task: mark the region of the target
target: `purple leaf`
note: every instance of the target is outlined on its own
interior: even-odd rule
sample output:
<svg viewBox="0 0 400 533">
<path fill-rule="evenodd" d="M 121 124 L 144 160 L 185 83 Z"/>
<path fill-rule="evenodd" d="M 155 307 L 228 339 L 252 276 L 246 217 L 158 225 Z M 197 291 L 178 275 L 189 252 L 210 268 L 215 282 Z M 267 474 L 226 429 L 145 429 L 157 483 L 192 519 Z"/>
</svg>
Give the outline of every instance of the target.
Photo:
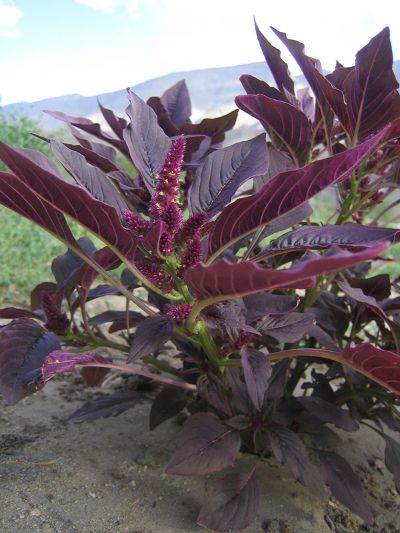
<svg viewBox="0 0 400 533">
<path fill-rule="evenodd" d="M 114 208 L 94 198 L 81 186 L 71 183 L 52 174 L 40 167 L 11 147 L 0 141 L 0 159 L 18 176 L 19 180 L 34 190 L 37 198 L 36 203 L 41 201 L 44 209 L 48 211 L 46 222 L 49 226 L 47 219 L 52 218 L 54 209 L 70 216 L 103 240 L 119 249 L 123 253 L 132 253 L 136 246 L 136 239 L 131 232 L 124 228 Z M 61 227 L 60 215 L 54 221 L 55 231 L 61 232 Z M 66 234 L 66 229 L 62 227 L 65 237 L 71 240 L 70 233 Z"/>
<path fill-rule="evenodd" d="M 286 149 L 298 166 L 303 165 L 307 160 L 311 145 L 311 129 L 308 119 L 301 110 L 286 102 L 277 100 L 261 94 L 256 95 L 244 95 L 236 97 L 235 102 L 239 108 L 259 120 L 265 129 L 278 137 L 281 142 L 285 145 Z"/>
<path fill-rule="evenodd" d="M 287 97 L 281 92 L 274 87 L 271 86 L 264 81 L 257 78 L 251 75 L 240 75 L 240 80 L 247 94 L 255 94 L 253 95 L 261 94 L 273 99 L 282 101 L 288 103 Z"/>
<path fill-rule="evenodd" d="M 321 249 L 329 247 L 333 244 L 337 246 L 360 249 L 383 241 L 390 242 L 397 242 L 400 238 L 400 231 L 396 229 L 377 227 L 370 227 L 352 223 L 341 225 L 311 226 L 304 226 L 294 231 L 289 232 L 275 239 L 261 252 L 256 256 L 255 260 L 262 260 L 269 256 L 293 250 Z"/>
<path fill-rule="evenodd" d="M 154 183 L 155 177 L 162 168 L 165 158 L 171 145 L 171 141 L 158 124 L 157 117 L 153 110 L 133 92 L 128 89 L 128 95 L 130 103 L 126 111 L 131 121 L 124 131 L 124 138 L 128 147 L 133 163 L 144 180 L 146 185 L 150 192 L 153 192 L 155 184 Z"/>
<path fill-rule="evenodd" d="M 77 245 L 74 237 L 63 215 L 37 195 L 34 190 L 20 180 L 18 177 L 8 173 L 0 172 L 0 204 L 1 204 L 38 225 L 68 245 Z"/>
<path fill-rule="evenodd" d="M 241 360 L 247 391 L 255 407 L 259 411 L 261 411 L 263 406 L 265 394 L 267 390 L 271 376 L 272 368 L 267 356 L 261 352 L 253 350 L 249 350 L 247 346 L 243 346 L 240 351 Z"/>
<path fill-rule="evenodd" d="M 74 177 L 74 179 L 89 191 L 93 197 L 115 208 L 118 213 L 127 208 L 127 206 L 122 197 L 103 172 L 98 168 L 88 164 L 84 156 L 76 151 L 70 149 L 65 145 L 58 141 L 53 140 L 49 143 L 55 156 L 69 173 Z"/>
<path fill-rule="evenodd" d="M 199 134 L 211 137 L 211 144 L 214 145 L 223 141 L 225 137 L 225 132 L 231 130 L 234 126 L 236 122 L 238 114 L 238 110 L 235 110 L 227 114 L 216 118 L 208 119 L 210 118 L 203 119 L 200 123 L 196 124 L 187 123 L 182 126 L 181 133 L 188 135 L 195 135 Z"/>
<path fill-rule="evenodd" d="M 180 80 L 164 92 L 160 98 L 161 102 L 168 113 L 173 123 L 177 128 L 181 128 L 189 119 L 192 113 L 190 97 L 185 80 Z"/>
<path fill-rule="evenodd" d="M 124 118 L 118 117 L 113 113 L 113 111 L 103 106 L 99 100 L 97 99 L 99 107 L 104 118 L 112 130 L 119 139 L 123 140 L 123 132 L 127 124 L 126 120 Z"/>
<path fill-rule="evenodd" d="M 302 339 L 310 330 L 314 323 L 315 319 L 313 313 L 299 313 L 293 312 L 277 317 L 269 315 L 265 317 L 257 327 L 260 333 L 270 336 L 279 341 L 293 343 Z"/>
<path fill-rule="evenodd" d="M 277 150 L 271 143 L 267 143 L 268 151 L 268 168 L 266 173 L 262 176 L 254 178 L 253 182 L 254 184 L 254 191 L 257 192 L 273 178 L 279 174 L 293 169 L 295 165 L 292 158 L 287 154 L 283 151 Z"/>
<path fill-rule="evenodd" d="M 240 448 L 240 437 L 238 432 L 228 427 L 214 416 L 208 413 L 199 413 L 190 416 L 183 426 L 178 438 L 177 448 L 166 468 L 167 474 L 186 475 L 203 475 L 219 471 L 233 465 Z"/>
<path fill-rule="evenodd" d="M 349 117 L 349 126 L 351 134 L 358 136 L 363 139 L 389 122 L 400 116 L 400 96 L 397 90 L 399 86 L 392 68 L 393 58 L 390 40 L 390 32 L 387 26 L 362 49 L 357 53 L 355 69 L 348 74 L 343 84 L 344 92 L 346 99 Z"/>
<path fill-rule="evenodd" d="M 394 337 L 400 341 L 400 325 L 396 322 L 389 318 L 385 312 L 378 304 L 376 300 L 373 296 L 369 296 L 365 295 L 361 289 L 352 287 L 345 281 L 337 281 L 338 285 L 343 292 L 358 302 L 365 305 L 370 309 L 378 316 L 386 322 L 390 328 Z"/>
<path fill-rule="evenodd" d="M 56 119 L 57 119 L 67 123 L 68 125 L 73 126 L 86 132 L 110 144 L 119 150 L 125 155 L 129 157 L 129 153 L 125 141 L 113 137 L 102 131 L 100 124 L 94 123 L 90 120 L 86 118 L 69 116 L 61 112 L 46 110 L 43 111 Z"/>
<path fill-rule="evenodd" d="M 189 208 L 192 212 L 205 211 L 211 218 L 220 211 L 228 204 L 240 186 L 246 181 L 256 176 L 262 176 L 268 169 L 268 152 L 264 133 L 248 141 L 239 142 L 228 147 L 220 149 L 210 154 L 204 161 L 197 170 L 188 195 Z"/>
<path fill-rule="evenodd" d="M 254 22 L 258 40 L 266 61 L 281 92 L 287 91 L 294 95 L 294 83 L 290 76 L 288 65 L 282 60 L 280 51 L 271 44 L 260 31 L 255 21 Z"/>
<path fill-rule="evenodd" d="M 255 467 L 250 472 L 245 474 L 236 472 L 226 476 L 223 480 L 222 491 L 211 496 L 201 509 L 197 519 L 197 524 L 200 526 L 216 532 L 230 532 L 244 529 L 255 519 L 259 503 L 259 490 L 255 475 Z"/>
<path fill-rule="evenodd" d="M 323 483 L 319 472 L 316 466 L 312 464 L 309 458 L 306 447 L 298 435 L 284 427 L 280 426 L 273 426 L 269 428 L 268 433 L 272 450 L 275 456 L 280 463 L 287 465 L 296 479 L 312 492 L 312 493 L 320 498 L 324 496 Z"/>
<path fill-rule="evenodd" d="M 386 443 L 385 452 L 385 463 L 389 471 L 393 474 L 394 478 L 395 485 L 398 492 L 400 493 L 400 446 L 398 442 L 385 434 L 384 438 Z"/>
<path fill-rule="evenodd" d="M 359 430 L 359 425 L 350 415 L 349 411 L 341 408 L 329 402 L 328 402 L 317 396 L 311 396 L 309 397 L 297 398 L 297 400 L 309 413 L 325 423 L 333 424 L 338 428 L 349 432 Z"/>
<path fill-rule="evenodd" d="M 140 401 L 140 396 L 137 392 L 131 391 L 123 391 L 107 395 L 101 396 L 93 400 L 89 401 L 82 407 L 73 413 L 68 419 L 68 421 L 78 423 L 96 420 L 100 418 L 114 417 L 135 406 Z"/>
<path fill-rule="evenodd" d="M 399 126 L 395 124 L 384 128 L 381 132 L 354 148 L 325 159 L 316 161 L 302 168 L 282 173 L 272 179 L 257 193 L 249 197 L 237 200 L 225 208 L 217 219 L 211 231 L 209 241 L 209 250 L 212 255 L 226 248 L 244 236 L 288 213 L 331 185 L 339 182 L 348 177 L 380 142 L 394 135 Z"/>
<path fill-rule="evenodd" d="M 196 385 L 199 396 L 208 402 L 207 403 L 225 415 L 231 416 L 231 409 L 228 402 L 225 388 L 218 378 L 212 375 L 207 375 L 203 374 L 198 380 Z"/>
<path fill-rule="evenodd" d="M 13 321 L 5 326 L 0 327 L 0 391 L 9 405 L 15 405 L 19 400 L 43 386 L 41 371 L 42 364 L 50 352 L 59 348 L 59 340 L 53 333 L 47 332 L 35 321 L 27 318 L 22 318 Z"/>
<path fill-rule="evenodd" d="M 126 311 L 117 311 L 111 310 L 109 311 L 105 311 L 101 313 L 90 318 L 88 322 L 90 326 L 98 326 L 106 323 L 113 322 L 117 322 L 121 321 L 124 322 L 126 328 L 126 319 L 127 315 Z M 144 318 L 141 314 L 135 311 L 129 311 L 128 317 L 131 324 L 136 322 Z"/>
<path fill-rule="evenodd" d="M 106 375 L 108 374 L 109 370 L 108 368 L 84 367 L 81 370 L 81 376 L 84 381 L 87 385 L 91 387 L 95 387 L 102 383 Z"/>
<path fill-rule="evenodd" d="M 150 426 L 150 430 L 154 430 L 158 426 L 165 421 L 179 414 L 185 407 L 187 403 L 187 397 L 186 392 L 176 388 L 164 388 L 156 397 L 153 402 L 151 407 L 149 420 Z"/>
<path fill-rule="evenodd" d="M 271 28 L 288 49 L 297 62 L 310 86 L 314 93 L 322 115 L 324 116 L 325 123 L 329 130 L 333 121 L 332 109 L 346 129 L 347 123 L 347 116 L 343 93 L 329 82 L 320 71 L 319 61 L 304 54 L 304 45 L 300 42 L 293 40 L 287 38 L 286 34 L 275 29 Z"/>
<path fill-rule="evenodd" d="M 64 288 L 67 286 L 74 285 L 73 280 L 74 275 L 85 265 L 83 259 L 76 254 L 69 248 L 65 253 L 58 256 L 53 260 L 51 266 L 52 272 L 57 282 L 58 288 Z M 82 237 L 77 242 L 79 246 L 88 256 L 92 256 L 96 250 L 95 246 L 90 239 L 86 237 Z"/>
<path fill-rule="evenodd" d="M 216 302 L 249 294 L 280 288 L 289 287 L 307 288 L 312 287 L 316 276 L 344 269 L 361 262 L 373 259 L 387 248 L 387 243 L 382 243 L 355 253 L 333 247 L 326 255 L 322 256 L 315 255 L 311 253 L 295 263 L 292 267 L 282 270 L 275 270 L 271 268 L 261 267 L 251 261 L 243 261 L 239 263 L 229 263 L 225 259 L 219 260 L 210 265 L 199 264 L 187 270 L 185 274 L 185 280 L 191 292 L 201 303 L 201 308 Z"/>
<path fill-rule="evenodd" d="M 325 482 L 330 489 L 334 497 L 352 511 L 363 519 L 365 523 L 369 525 L 374 521 L 370 510 L 365 502 L 360 481 L 346 460 L 342 457 L 334 453 L 320 452 L 319 456 L 324 474 Z"/>
<path fill-rule="evenodd" d="M 172 334 L 173 326 L 171 321 L 166 316 L 157 316 L 147 318 L 138 325 L 135 331 L 133 342 L 130 348 L 128 362 L 141 358 L 158 350 Z"/>
<path fill-rule="evenodd" d="M 102 365 L 110 364 L 110 361 L 95 353 L 90 352 L 84 353 L 71 353 L 60 350 L 55 350 L 50 353 L 47 356 L 44 360 L 42 367 L 42 378 L 45 383 L 59 373 L 72 372 L 78 367 Z"/>
<path fill-rule="evenodd" d="M 0 319 L 11 319 L 28 318 L 32 318 L 40 320 L 43 320 L 43 316 L 39 313 L 37 313 L 29 309 L 20 308 L 12 307 L 8 307 L 6 308 L 0 309 Z"/>
<path fill-rule="evenodd" d="M 378 383 L 382 386 L 400 396 L 400 354 L 378 348 L 369 343 L 363 343 L 358 345 L 349 345 L 341 352 L 322 349 L 302 348 L 269 354 L 272 361 L 286 357 L 305 357 L 324 358 L 344 364 L 366 376 L 368 378 Z"/>
<path fill-rule="evenodd" d="M 297 297 L 284 295 L 265 293 L 260 293 L 244 297 L 244 302 L 247 308 L 247 322 L 251 323 L 259 320 L 266 315 L 277 316 L 283 315 L 293 311 L 298 307 L 299 301 Z"/>
<path fill-rule="evenodd" d="M 171 137 L 179 135 L 179 130 L 172 121 L 170 116 L 168 112 L 162 103 L 160 98 L 156 96 L 156 97 L 153 96 L 148 99 L 146 103 L 153 109 L 157 116 L 157 120 L 159 125 L 169 138 Z"/>
</svg>

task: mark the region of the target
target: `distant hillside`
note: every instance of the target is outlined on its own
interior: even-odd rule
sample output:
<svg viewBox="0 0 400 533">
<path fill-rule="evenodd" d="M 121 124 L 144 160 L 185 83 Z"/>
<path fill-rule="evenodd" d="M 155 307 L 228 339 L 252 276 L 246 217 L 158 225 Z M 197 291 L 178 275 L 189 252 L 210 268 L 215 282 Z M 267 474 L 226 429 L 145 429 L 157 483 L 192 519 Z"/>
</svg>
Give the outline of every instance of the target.
<svg viewBox="0 0 400 533">
<path fill-rule="evenodd" d="M 251 74 L 270 83 L 274 83 L 272 75 L 265 62 L 260 62 L 228 67 L 214 68 L 174 73 L 150 80 L 132 87 L 135 93 L 144 99 L 156 95 L 160 95 L 169 87 L 179 80 L 185 79 L 188 86 L 192 101 L 193 117 L 196 120 L 204 116 L 215 116 L 222 112 L 229 111 L 235 107 L 234 100 L 235 96 L 244 92 L 239 80 L 240 74 Z M 41 112 L 45 109 L 61 111 L 67 114 L 95 119 L 100 119 L 97 103 L 96 96 L 85 97 L 78 94 L 73 94 L 51 98 L 29 103 L 25 102 L 10 104 L 3 107 L 5 114 L 14 113 L 37 119 L 44 128 L 49 130 L 60 127 L 61 123 Z M 102 104 L 118 113 L 123 113 L 127 105 L 126 90 L 117 91 L 98 95 Z M 395 61 L 394 70 L 398 79 L 400 79 L 400 61 Z M 299 84 L 304 84 L 304 79 L 298 76 L 297 80 Z"/>
</svg>

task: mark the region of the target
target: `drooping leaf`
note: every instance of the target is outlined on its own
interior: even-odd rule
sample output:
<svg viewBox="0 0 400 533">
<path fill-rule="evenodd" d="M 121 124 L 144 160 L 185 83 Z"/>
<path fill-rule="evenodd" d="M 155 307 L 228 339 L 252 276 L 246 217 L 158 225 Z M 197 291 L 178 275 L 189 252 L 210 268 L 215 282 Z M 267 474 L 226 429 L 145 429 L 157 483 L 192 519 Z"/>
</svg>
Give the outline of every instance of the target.
<svg viewBox="0 0 400 533">
<path fill-rule="evenodd" d="M 95 353 L 90 352 L 84 353 L 72 353 L 61 350 L 53 349 L 54 350 L 45 357 L 42 366 L 42 378 L 45 383 L 59 373 L 72 372 L 78 367 L 102 365 L 106 365 L 110 363 L 110 361 Z"/>
<path fill-rule="evenodd" d="M 147 318 L 140 323 L 135 330 L 133 342 L 130 348 L 128 361 L 136 360 L 152 353 L 160 348 L 172 334 L 173 328 L 172 322 L 166 316 L 156 316 Z"/>
<path fill-rule="evenodd" d="M 357 53 L 355 68 L 347 76 L 343 84 L 349 117 L 349 126 L 351 134 L 356 135 L 363 139 L 389 122 L 400 116 L 400 96 L 398 92 L 399 85 L 392 69 L 393 58 L 390 40 L 390 32 L 387 26 Z"/>
<path fill-rule="evenodd" d="M 153 402 L 151 407 L 149 420 L 150 426 L 150 430 L 153 430 L 162 423 L 178 414 L 183 410 L 187 403 L 187 396 L 185 391 L 175 388 L 164 388 L 156 397 Z"/>
<path fill-rule="evenodd" d="M 74 275 L 85 263 L 83 259 L 77 255 L 69 248 L 65 253 L 58 256 L 52 261 L 51 270 L 57 282 L 58 288 L 64 288 L 67 286 L 71 285 Z M 91 256 L 96 250 L 96 249 L 92 241 L 87 237 L 82 237 L 77 242 L 79 246 L 87 255 Z"/>
<path fill-rule="evenodd" d="M 241 360 L 247 391 L 255 407 L 258 411 L 262 410 L 265 395 L 267 391 L 272 372 L 272 368 L 267 356 L 263 353 L 255 350 L 249 350 L 247 346 L 243 346 L 240 351 Z"/>
<path fill-rule="evenodd" d="M 211 138 L 211 146 L 222 142 L 225 137 L 225 133 L 233 128 L 236 122 L 238 114 L 238 110 L 237 109 L 227 114 L 216 118 L 209 118 L 203 119 L 200 123 L 196 124 L 187 123 L 182 126 L 181 133 L 188 135 L 205 135 Z"/>
<path fill-rule="evenodd" d="M 172 121 L 177 128 L 181 128 L 189 119 L 192 113 L 189 92 L 185 80 L 180 80 L 164 92 L 160 98 L 161 102 L 168 113 Z"/>
<path fill-rule="evenodd" d="M 384 310 L 381 308 L 376 300 L 373 296 L 367 296 L 362 290 L 358 288 L 352 287 L 345 280 L 336 282 L 343 292 L 351 298 L 360 303 L 363 304 L 370 309 L 378 316 L 387 323 L 391 330 L 393 335 L 398 342 L 400 342 L 400 325 L 395 321 L 388 317 Z"/>
<path fill-rule="evenodd" d="M 216 302 L 249 294 L 280 288 L 289 287 L 308 288 L 314 285 L 315 276 L 344 269 L 361 262 L 373 259 L 387 248 L 387 243 L 382 243 L 354 253 L 332 247 L 330 251 L 323 256 L 315 255 L 311 253 L 287 269 L 279 270 L 259 266 L 251 261 L 243 261 L 239 263 L 230 263 L 223 258 L 210 265 L 199 264 L 187 270 L 185 274 L 185 280 L 191 292 L 200 302 L 201 308 Z"/>
<path fill-rule="evenodd" d="M 117 212 L 114 208 L 96 199 L 82 187 L 50 173 L 36 164 L 8 145 L 0 142 L 0 158 L 18 177 L 20 181 L 27 185 L 34 191 L 38 199 L 42 201 L 44 208 L 53 215 L 54 209 L 68 215 L 87 228 L 93 233 L 108 243 L 114 246 L 124 253 L 128 250 L 131 255 L 136 246 L 136 237 L 122 225 Z M 58 228 L 61 224 L 58 216 L 53 223 L 58 225 L 54 231 L 61 232 Z M 65 238 L 71 239 L 70 235 L 66 234 Z M 67 229 L 63 228 L 64 234 Z"/>
<path fill-rule="evenodd" d="M 84 156 L 76 151 L 70 149 L 62 143 L 55 140 L 51 140 L 50 145 L 54 155 L 64 167 L 75 179 L 79 183 L 89 191 L 93 197 L 115 208 L 118 213 L 127 208 L 127 206 L 122 197 L 103 172 L 97 167 L 88 164 Z"/>
<path fill-rule="evenodd" d="M 244 95 L 236 97 L 235 102 L 239 108 L 259 120 L 266 130 L 277 136 L 298 166 L 302 166 L 306 162 L 311 146 L 311 129 L 308 119 L 301 110 L 286 102 L 277 100 L 261 94 L 255 95 Z"/>
<path fill-rule="evenodd" d="M 259 293 L 257 294 L 245 296 L 243 300 L 247 308 L 247 315 L 246 313 L 247 322 L 250 323 L 257 321 L 264 317 L 265 315 L 278 316 L 284 315 L 295 310 L 299 303 L 299 299 L 294 296 L 266 293 Z"/>
<path fill-rule="evenodd" d="M 37 195 L 34 190 L 24 183 L 16 176 L 10 173 L 0 172 L 0 204 L 1 204 L 38 225 L 53 235 L 66 244 L 76 245 L 76 241 L 62 213 L 59 212 Z"/>
<path fill-rule="evenodd" d="M 296 342 L 303 338 L 310 330 L 314 323 L 315 319 L 312 313 L 300 313 L 292 312 L 278 317 L 269 315 L 265 316 L 257 328 L 260 333 L 270 336 L 279 341 L 284 342 Z"/>
<path fill-rule="evenodd" d="M 214 416 L 208 413 L 198 413 L 189 417 L 183 426 L 178 438 L 177 448 L 166 468 L 166 472 L 170 474 L 183 475 L 203 475 L 222 470 L 227 467 L 233 465 L 239 451 L 240 445 L 240 437 L 238 432 L 228 427 Z"/>
<path fill-rule="evenodd" d="M 152 108 L 150 107 L 132 91 L 128 90 L 128 95 L 130 103 L 126 111 L 131 121 L 129 125 L 125 128 L 123 136 L 127 145 L 134 165 L 144 180 L 146 185 L 150 192 L 153 192 L 155 186 L 154 179 L 161 169 L 171 144 L 171 140 L 163 131 L 158 124 L 157 117 Z"/>
<path fill-rule="evenodd" d="M 109 310 L 101 313 L 90 318 L 88 322 L 90 326 L 98 326 L 106 323 L 123 321 L 126 328 L 126 321 L 127 315 L 126 311 Z M 135 311 L 129 311 L 128 320 L 132 323 L 136 322 L 144 318 L 141 314 Z"/>
<path fill-rule="evenodd" d="M 282 426 L 271 426 L 268 431 L 271 448 L 275 456 L 279 462 L 286 465 L 291 471 L 295 478 L 307 488 L 315 495 L 320 498 L 324 497 L 323 484 L 319 470 L 310 460 L 305 445 L 297 434 L 290 430 Z"/>
<path fill-rule="evenodd" d="M 235 472 L 228 475 L 223 479 L 222 491 L 211 496 L 206 502 L 201 509 L 197 519 L 197 524 L 210 530 L 218 532 L 230 532 L 245 529 L 255 518 L 259 503 L 259 491 L 255 475 L 255 467 L 248 473 L 243 473 Z"/>
<path fill-rule="evenodd" d="M 254 20 L 256 33 L 260 46 L 266 61 L 274 77 L 276 83 L 283 94 L 285 90 L 294 95 L 294 83 L 289 72 L 288 65 L 282 60 L 280 51 L 271 44 L 261 32 L 255 21 Z"/>
<path fill-rule="evenodd" d="M 243 141 L 218 150 L 209 155 L 197 170 L 190 189 L 188 197 L 189 207 L 192 212 L 205 211 L 211 218 L 220 211 L 228 204 L 239 187 L 246 181 L 256 176 L 262 176 L 268 169 L 268 153 L 264 133 L 248 141 Z"/>
<path fill-rule="evenodd" d="M 43 320 L 43 316 L 39 313 L 33 311 L 29 309 L 12 307 L 9 307 L 0 309 L 0 319 L 11 319 L 28 318 L 32 318 L 40 320 Z"/>
<path fill-rule="evenodd" d="M 19 400 L 43 386 L 41 371 L 41 367 L 48 354 L 60 347 L 58 339 L 53 333 L 47 332 L 34 320 L 27 318 L 22 318 L 13 321 L 5 326 L 0 327 L 0 391 L 9 405 L 15 405 Z"/>
<path fill-rule="evenodd" d="M 302 168 L 282 173 L 272 179 L 257 193 L 245 198 L 237 200 L 225 208 L 217 219 L 210 233 L 209 242 L 209 253 L 213 254 L 226 248 L 244 236 L 288 213 L 308 200 L 324 189 L 348 177 L 379 143 L 393 136 L 398 129 L 398 125 L 394 124 L 385 128 L 379 133 L 356 147 L 323 160 L 318 160 Z"/>
<path fill-rule="evenodd" d="M 400 446 L 398 442 L 389 436 L 386 435 L 384 436 L 386 445 L 385 450 L 385 463 L 389 471 L 393 474 L 394 478 L 395 485 L 398 492 L 400 493 Z"/>
<path fill-rule="evenodd" d="M 89 401 L 71 415 L 68 419 L 68 421 L 78 423 L 96 420 L 100 418 L 114 417 L 135 406 L 141 399 L 140 395 L 134 391 L 123 391 L 105 395 L 104 395 Z"/>
<path fill-rule="evenodd" d="M 359 479 L 347 461 L 343 457 L 331 452 L 320 452 L 319 457 L 323 470 L 326 484 L 330 489 L 334 497 L 352 511 L 363 519 L 366 524 L 372 524 L 373 518 L 370 510 L 364 499 L 361 483 Z"/>
<path fill-rule="evenodd" d="M 363 343 L 356 345 L 349 345 L 341 352 L 317 348 L 300 348 L 269 354 L 271 361 L 278 360 L 286 357 L 290 358 L 295 357 L 309 357 L 329 359 L 344 364 L 357 371 L 389 390 L 400 396 L 400 355 L 391 351 L 378 348 L 369 343 Z"/>
<path fill-rule="evenodd" d="M 351 417 L 349 411 L 341 408 L 317 396 L 306 397 L 298 398 L 297 401 L 313 415 L 323 422 L 333 424 L 338 428 L 347 431 L 356 431 L 359 427 L 358 423 Z"/>
<path fill-rule="evenodd" d="M 120 139 L 117 139 L 102 131 L 100 124 L 92 122 L 91 120 L 81 117 L 73 117 L 60 112 L 45 110 L 43 111 L 56 119 L 65 122 L 69 125 L 82 130 L 110 144 L 129 157 L 129 153 L 125 141 Z"/>
<path fill-rule="evenodd" d="M 348 248 L 362 249 L 364 247 L 373 245 L 378 242 L 397 242 L 400 238 L 400 231 L 394 228 L 370 227 L 352 223 L 348 223 L 341 225 L 309 226 L 304 226 L 294 231 L 289 232 L 275 239 L 261 252 L 256 256 L 255 260 L 262 260 L 270 256 L 289 251 L 294 250 L 321 249 L 330 247 L 332 245 Z"/>
</svg>

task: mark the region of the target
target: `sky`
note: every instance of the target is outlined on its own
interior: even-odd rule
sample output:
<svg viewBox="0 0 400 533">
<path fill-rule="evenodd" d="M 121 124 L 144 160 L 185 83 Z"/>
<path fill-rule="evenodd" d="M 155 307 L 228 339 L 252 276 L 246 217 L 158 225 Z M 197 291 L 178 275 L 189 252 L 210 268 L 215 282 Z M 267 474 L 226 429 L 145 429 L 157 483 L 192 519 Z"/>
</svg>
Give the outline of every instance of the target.
<svg viewBox="0 0 400 533">
<path fill-rule="evenodd" d="M 293 38 L 305 43 L 307 54 L 320 59 L 325 69 L 332 69 L 336 59 L 346 65 L 354 64 L 354 54 L 385 26 L 390 26 L 394 58 L 400 60 L 400 2 L 396 0 L 336 0 L 330 3 L 319 0 L 287 0 L 279 2 L 264 0 L 0 0 L 0 95 L 2 104 L 23 101 L 34 101 L 50 97 L 76 93 L 89 96 L 122 89 L 171 72 L 249 63 L 263 60 L 254 31 L 253 15 L 262 31 L 275 46 L 280 43 L 269 29 L 270 24 Z M 299 69 L 285 52 L 282 56 L 288 61 L 292 73 L 297 74 Z"/>
</svg>

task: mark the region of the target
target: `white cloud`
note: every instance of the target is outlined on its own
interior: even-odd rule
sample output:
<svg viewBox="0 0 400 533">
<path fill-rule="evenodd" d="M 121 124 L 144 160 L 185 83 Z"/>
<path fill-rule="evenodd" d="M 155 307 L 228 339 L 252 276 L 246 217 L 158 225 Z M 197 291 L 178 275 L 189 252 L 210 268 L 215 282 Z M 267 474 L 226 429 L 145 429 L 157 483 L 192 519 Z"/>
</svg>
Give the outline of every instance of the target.
<svg viewBox="0 0 400 533">
<path fill-rule="evenodd" d="M 114 12 L 116 8 L 122 6 L 126 7 L 130 14 L 135 15 L 138 5 L 138 0 L 75 0 L 75 3 L 89 7 L 109 14 Z"/>
<path fill-rule="evenodd" d="M 10 4 L 7 0 L 0 0 L 0 36 L 11 38 L 15 38 L 19 37 L 20 33 L 19 29 L 16 26 L 20 19 L 22 18 L 23 14 L 21 10 L 15 6 Z"/>
<path fill-rule="evenodd" d="M 19 29 L 20 28 L 15 28 L 11 29 L 7 29 L 9 30 L 3 29 L 5 30 L 0 30 L 0 35 L 1 35 L 8 38 L 15 39 L 19 37 L 21 33 Z"/>
</svg>

